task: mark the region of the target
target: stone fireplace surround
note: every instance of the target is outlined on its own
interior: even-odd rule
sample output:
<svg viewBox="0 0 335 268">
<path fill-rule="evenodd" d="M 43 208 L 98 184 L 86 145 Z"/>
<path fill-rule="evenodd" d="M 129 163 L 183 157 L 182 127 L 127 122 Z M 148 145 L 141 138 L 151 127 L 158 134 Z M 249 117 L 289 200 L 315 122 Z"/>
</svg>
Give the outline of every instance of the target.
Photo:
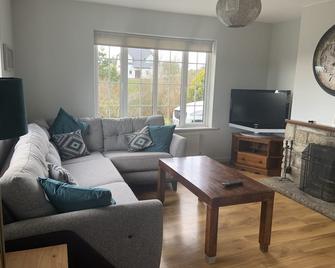
<svg viewBox="0 0 335 268">
<path fill-rule="evenodd" d="M 330 146 L 335 147 L 335 127 L 331 127 L 329 126 L 312 123 L 308 123 L 300 121 L 288 120 L 286 125 L 284 145 L 286 140 L 290 141 L 293 140 L 293 145 L 291 165 L 292 170 L 291 174 L 287 174 L 287 178 L 291 179 L 298 187 L 300 183 L 301 168 L 302 162 L 302 153 L 309 144 L 311 143 Z M 284 174 L 284 165 L 282 165 L 282 178 Z M 283 161 L 284 164 L 284 158 Z"/>
</svg>

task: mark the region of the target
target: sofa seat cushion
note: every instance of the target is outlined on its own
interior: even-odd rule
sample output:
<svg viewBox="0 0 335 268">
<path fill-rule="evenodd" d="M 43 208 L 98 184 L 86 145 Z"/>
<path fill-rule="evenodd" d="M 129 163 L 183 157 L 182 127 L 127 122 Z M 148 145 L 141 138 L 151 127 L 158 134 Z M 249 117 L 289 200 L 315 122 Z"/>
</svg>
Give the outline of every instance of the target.
<svg viewBox="0 0 335 268">
<path fill-rule="evenodd" d="M 100 159 L 104 159 L 105 157 L 99 152 L 93 152 L 89 154 L 89 155 L 77 158 L 75 158 L 68 160 L 62 162 L 62 165 L 65 165 L 79 163 L 87 161 L 97 160 Z"/>
<path fill-rule="evenodd" d="M 105 157 L 109 158 L 121 173 L 128 172 L 146 171 L 153 170 L 158 170 L 158 163 L 160 158 L 169 158 L 173 157 L 168 153 L 162 152 L 139 152 L 117 151 L 104 152 Z"/>
<path fill-rule="evenodd" d="M 139 202 L 135 195 L 132 191 L 130 187 L 124 182 L 114 182 L 116 183 L 112 183 L 99 186 L 97 187 L 100 188 L 107 189 L 111 191 L 113 199 L 116 203 L 116 205 L 121 205 Z"/>
<path fill-rule="evenodd" d="M 87 187 L 94 187 L 115 182 L 124 182 L 122 177 L 114 165 L 110 161 L 109 159 L 105 158 L 96 159 L 89 161 L 85 161 L 79 162 L 63 165 L 63 167 L 69 171 L 74 179 L 80 186 Z"/>
</svg>

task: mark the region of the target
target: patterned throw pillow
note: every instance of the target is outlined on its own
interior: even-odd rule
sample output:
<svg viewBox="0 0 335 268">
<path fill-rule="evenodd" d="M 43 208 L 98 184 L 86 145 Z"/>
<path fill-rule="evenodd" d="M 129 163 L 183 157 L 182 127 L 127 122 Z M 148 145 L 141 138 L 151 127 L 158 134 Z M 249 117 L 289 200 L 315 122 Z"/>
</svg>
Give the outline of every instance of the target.
<svg viewBox="0 0 335 268">
<path fill-rule="evenodd" d="M 62 160 L 67 160 L 83 156 L 90 154 L 89 153 L 81 135 L 81 130 L 77 130 L 69 133 L 53 135 L 52 139 L 56 145 L 61 156 Z"/>
<path fill-rule="evenodd" d="M 128 151 L 130 151 L 134 152 L 143 150 L 153 145 L 153 143 L 149 133 L 149 127 L 147 126 L 145 126 L 141 131 L 132 133 L 127 135 L 128 141 Z"/>
<path fill-rule="evenodd" d="M 73 178 L 69 171 L 62 167 L 54 164 L 48 164 L 49 176 L 52 179 L 70 184 L 77 185 L 76 181 Z"/>
</svg>

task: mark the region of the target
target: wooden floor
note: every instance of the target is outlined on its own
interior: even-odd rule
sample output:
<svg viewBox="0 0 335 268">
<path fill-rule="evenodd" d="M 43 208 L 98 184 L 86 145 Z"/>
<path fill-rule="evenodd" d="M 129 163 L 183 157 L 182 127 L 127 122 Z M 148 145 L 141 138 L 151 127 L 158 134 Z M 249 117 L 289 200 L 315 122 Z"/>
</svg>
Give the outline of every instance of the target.
<svg viewBox="0 0 335 268">
<path fill-rule="evenodd" d="M 244 267 L 253 268 L 271 267 L 284 268 L 288 267 L 299 268 L 310 268 L 314 267 L 325 268 L 335 268 L 335 222 L 277 193 L 276 194 L 274 210 L 272 240 L 268 254 L 263 254 L 259 249 L 258 236 L 260 205 L 256 204 L 240 205 L 220 208 L 218 247 L 217 263 L 212 265 L 205 264 L 204 255 L 204 241 L 206 206 L 185 188 L 179 184 L 177 192 L 167 191 L 164 212 L 164 235 L 161 268 L 188 267 L 196 268 L 209 267 L 213 268 L 222 267 L 226 268 L 233 267 Z M 147 193 L 139 197 L 146 198 L 154 197 L 154 193 Z M 258 179 L 262 176 L 246 173 L 252 178 Z"/>
</svg>

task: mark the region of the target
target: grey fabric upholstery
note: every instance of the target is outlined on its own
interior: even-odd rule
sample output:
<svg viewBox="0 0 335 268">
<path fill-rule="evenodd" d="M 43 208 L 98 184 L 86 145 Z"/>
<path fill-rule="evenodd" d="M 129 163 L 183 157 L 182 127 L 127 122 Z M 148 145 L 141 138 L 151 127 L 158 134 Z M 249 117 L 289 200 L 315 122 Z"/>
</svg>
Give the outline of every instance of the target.
<svg viewBox="0 0 335 268">
<path fill-rule="evenodd" d="M 160 158 L 171 158 L 170 154 L 162 152 L 138 152 L 116 151 L 111 151 L 106 153 L 105 151 L 104 156 L 110 159 L 116 167 L 121 173 L 128 172 L 146 171 L 153 170 L 158 170 L 158 162 Z"/>
<path fill-rule="evenodd" d="M 186 146 L 186 138 L 176 134 L 173 134 L 172 143 L 171 141 L 170 150 L 170 154 L 174 157 L 181 157 L 185 156 Z"/>
<path fill-rule="evenodd" d="M 89 187 L 93 187 L 114 182 L 124 182 L 124 181 L 118 170 L 116 168 L 107 158 L 100 158 L 102 159 L 97 159 L 89 161 L 80 162 L 69 164 L 63 165 L 64 168 L 68 170 L 74 179 L 80 186 Z"/>
<path fill-rule="evenodd" d="M 48 172 L 46 162 L 59 162 L 58 153 L 50 144 L 48 140 L 48 123 L 41 121 L 42 128 L 35 125 L 29 127 L 29 134 L 30 138 L 22 137 L 16 146 L 10 166 L 0 181 L 3 192 L 3 198 L 8 207 L 20 221 L 5 225 L 5 240 L 11 240 L 51 232 L 67 230 L 75 232 L 114 265 L 119 268 L 158 268 L 160 264 L 162 241 L 162 204 L 158 200 L 144 201 L 138 201 L 136 197 L 127 184 L 137 184 L 156 183 L 158 176 L 158 159 L 183 155 L 186 142 L 184 138 L 174 134 L 169 153 L 134 152 L 127 152 L 128 146 L 125 135 L 139 130 L 148 125 L 164 125 L 164 120 L 162 116 L 151 116 L 149 117 L 114 119 L 82 119 L 90 125 L 88 131 L 84 138 L 87 148 L 92 151 L 90 155 L 65 161 L 61 163 L 64 168 L 68 170 L 80 186 L 97 187 L 110 189 L 117 205 L 108 207 L 61 214 L 57 214 L 53 207 L 46 200 L 43 192 L 36 179 L 39 176 L 47 176 Z"/>
<path fill-rule="evenodd" d="M 103 119 L 102 121 L 104 137 L 104 151 L 119 150 L 127 150 L 128 146 L 127 142 L 126 135 L 127 134 L 134 132 L 133 128 L 132 119 L 130 118 L 122 118 L 120 119 Z"/>
<path fill-rule="evenodd" d="M 83 136 L 83 138 L 87 147 L 90 152 L 94 152 L 97 151 L 102 152 L 104 146 L 103 141 L 103 137 L 102 120 L 99 118 L 82 118 L 83 119 L 80 119 L 88 124 L 88 128 L 87 130 Z"/>
<path fill-rule="evenodd" d="M 46 161 L 49 163 L 59 166 L 61 165 L 61 159 L 59 154 L 55 146 L 50 142 L 49 145 L 49 151 L 46 156 Z"/>
<path fill-rule="evenodd" d="M 9 224 L 4 227 L 5 239 L 10 240 L 52 232 L 66 230 L 72 231 L 77 234 L 116 267 L 121 268 L 158 268 L 160 263 L 162 244 L 162 204 L 157 200 L 150 200 L 124 205 L 119 205 L 96 209 L 85 210 L 55 215 L 22 221 Z"/>
<path fill-rule="evenodd" d="M 24 219 L 49 215 L 54 214 L 55 210 L 45 198 L 44 193 L 37 181 L 38 176 L 44 177 L 48 177 L 48 169 L 45 159 L 46 155 L 49 151 L 49 142 L 46 133 L 37 124 L 30 124 L 28 127 L 29 133 L 21 137 L 16 145 L 9 167 L 0 180 L 3 201 L 18 220 Z"/>
<path fill-rule="evenodd" d="M 103 188 L 108 189 L 111 191 L 113 199 L 116 201 L 116 205 L 121 205 L 134 203 L 138 202 L 138 200 L 135 195 L 130 188 L 125 182 L 114 182 L 116 183 L 111 183 L 103 185 L 100 185 L 96 188 Z"/>
<path fill-rule="evenodd" d="M 74 164 L 75 163 L 80 163 L 88 161 L 96 160 L 100 159 L 104 159 L 104 156 L 99 152 L 93 152 L 88 155 L 83 157 L 75 158 L 68 160 L 62 162 L 62 165 Z"/>
<path fill-rule="evenodd" d="M 122 173 L 122 176 L 127 184 L 132 185 L 141 185 L 152 184 L 156 184 L 158 179 L 159 173 L 159 171 L 157 170 L 150 170 L 152 171 L 132 172 L 126 173 Z M 166 181 L 169 182 L 174 182 L 175 180 L 168 174 L 166 174 Z"/>
<path fill-rule="evenodd" d="M 102 119 L 103 134 L 104 140 L 104 152 L 113 151 L 120 151 L 128 149 L 128 142 L 126 138 L 126 134 L 129 134 L 142 129 L 145 125 L 164 125 L 164 118 L 161 116 L 151 116 L 147 117 L 131 118 L 109 119 Z"/>
</svg>

